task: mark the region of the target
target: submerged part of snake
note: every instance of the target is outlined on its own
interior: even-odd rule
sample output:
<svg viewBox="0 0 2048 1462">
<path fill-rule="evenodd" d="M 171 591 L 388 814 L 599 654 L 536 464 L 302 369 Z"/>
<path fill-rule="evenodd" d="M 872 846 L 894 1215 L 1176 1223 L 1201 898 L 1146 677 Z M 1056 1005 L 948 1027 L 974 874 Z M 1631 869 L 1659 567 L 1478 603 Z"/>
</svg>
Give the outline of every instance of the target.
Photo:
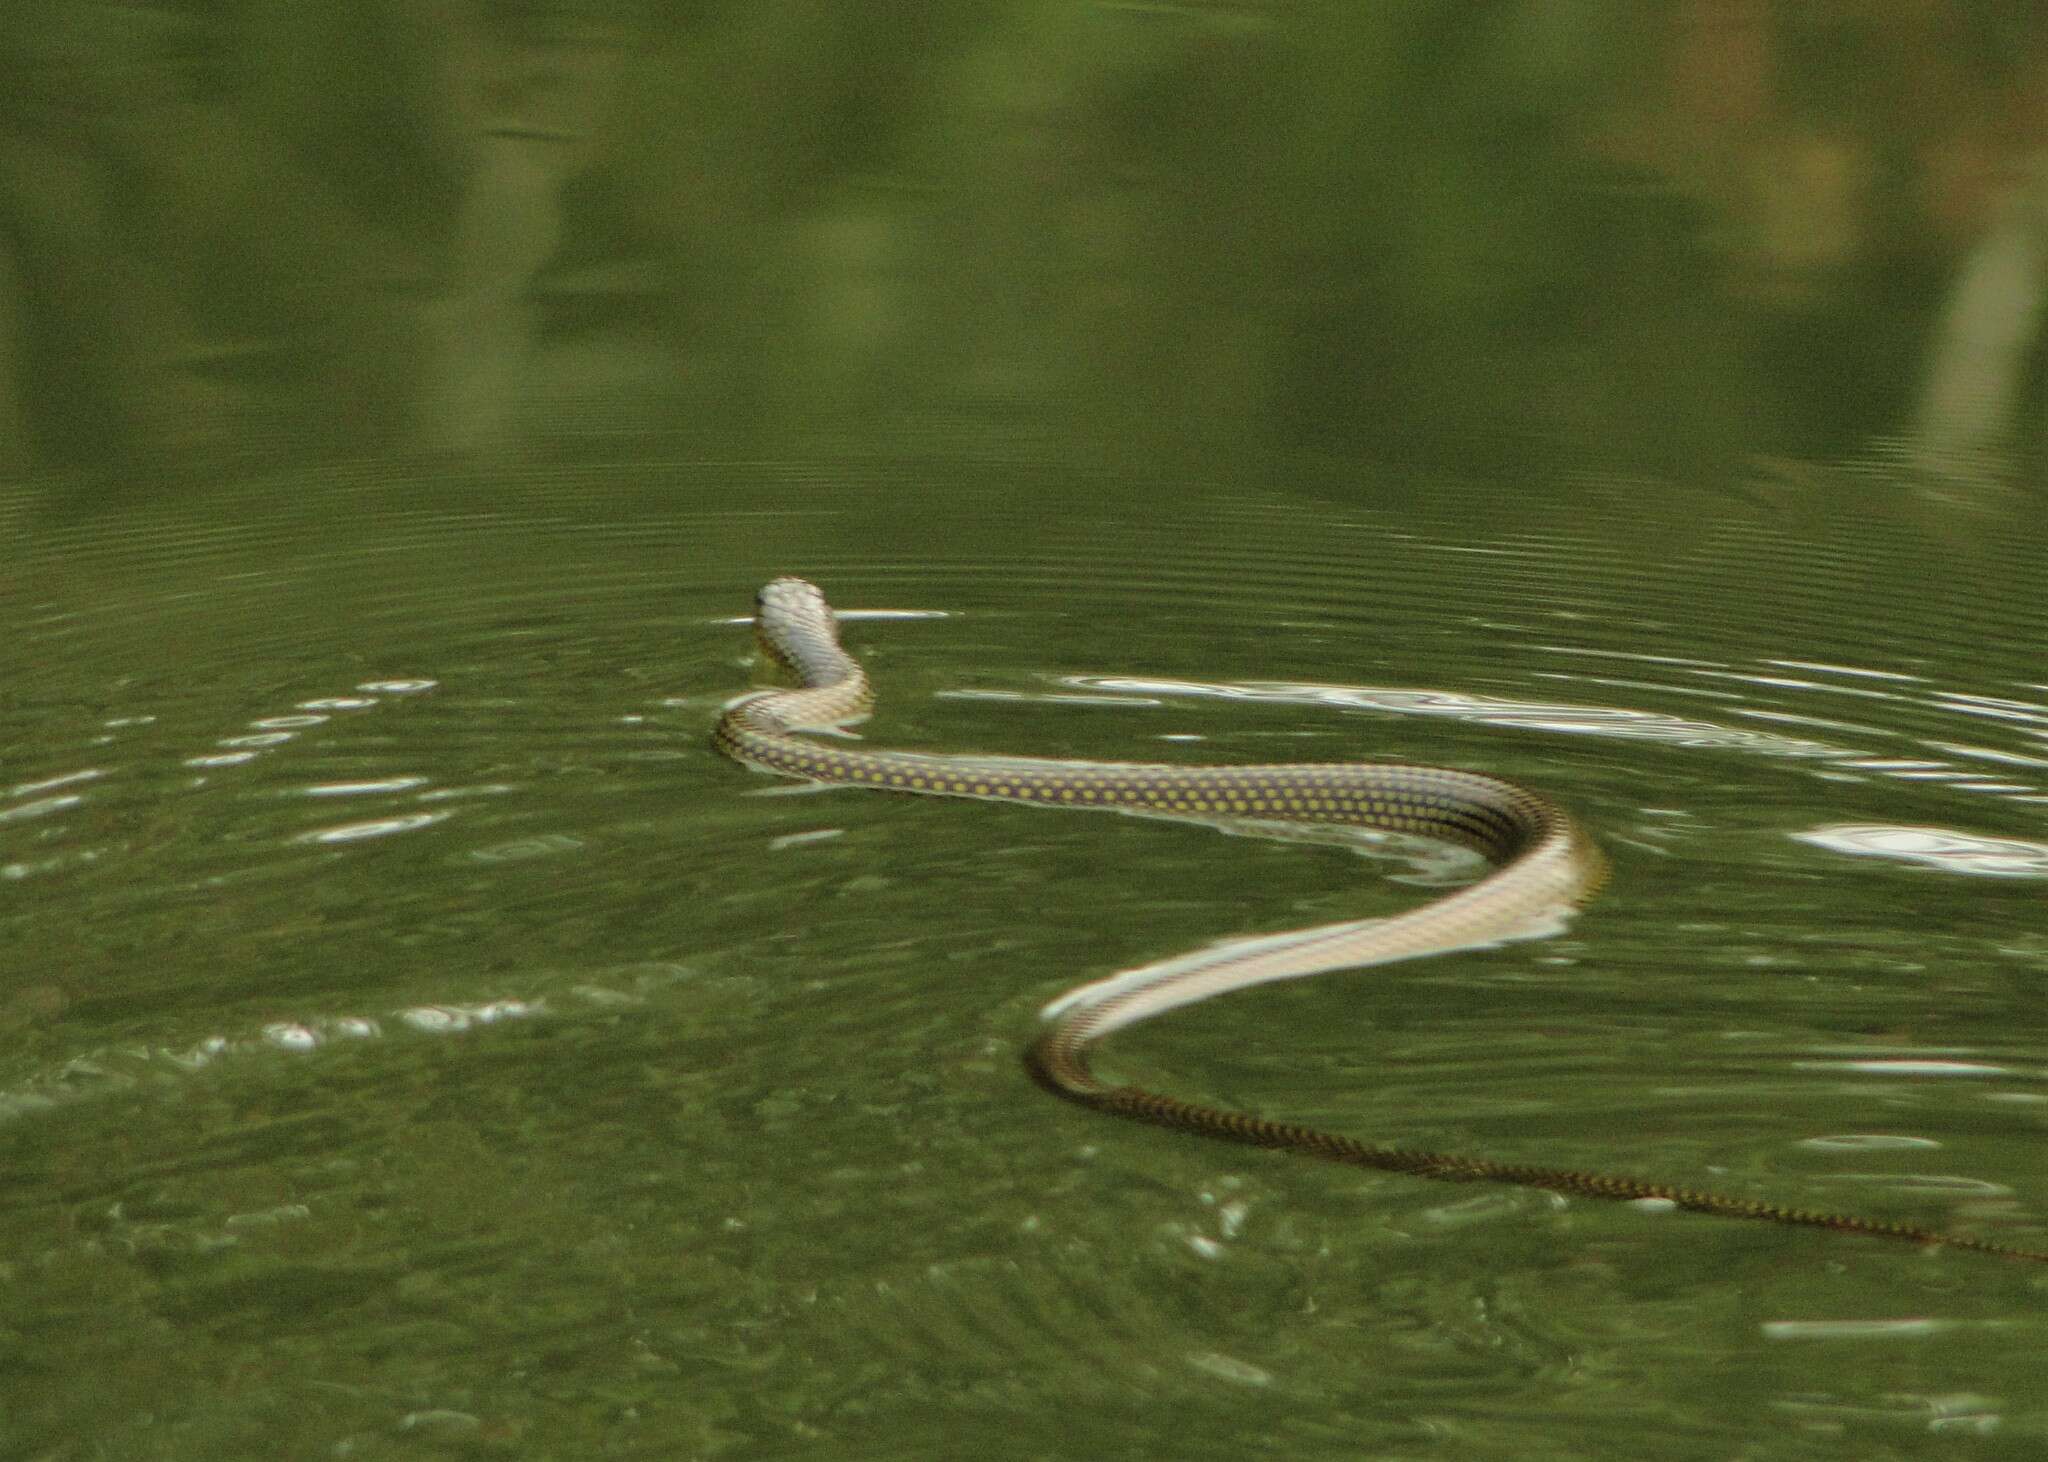
<svg viewBox="0 0 2048 1462">
<path fill-rule="evenodd" d="M 1103 1080 L 1089 1068 L 1089 1047 L 1108 1033 L 1173 1008 L 1264 982 L 1460 950 L 1555 932 L 1605 878 L 1605 861 L 1587 835 L 1556 805 L 1534 792 L 1488 776 L 1420 766 L 1360 764 L 1234 766 L 1104 763 L 846 749 L 794 733 L 838 728 L 865 717 L 873 704 L 864 671 L 839 645 L 833 614 L 819 589 L 800 579 L 779 578 L 760 590 L 754 624 L 764 652 L 799 682 L 798 688 L 757 692 L 731 705 L 716 727 L 716 749 L 750 767 L 795 778 L 904 792 L 1112 810 L 1193 820 L 1339 825 L 1432 837 L 1476 851 L 1494 866 L 1479 881 L 1394 917 L 1341 923 L 1226 943 L 1076 987 L 1044 1009 L 1047 1026 L 1025 1058 L 1033 1076 L 1057 1094 L 1098 1110 L 1204 1136 L 1363 1167 L 1449 1181 L 1491 1181 L 1617 1201 L 1645 1200 L 1709 1214 L 1817 1227 L 2047 1262 L 2048 1254 L 1923 1228 L 1704 1192 L 1633 1178 L 1386 1146 L 1210 1107 Z"/>
</svg>

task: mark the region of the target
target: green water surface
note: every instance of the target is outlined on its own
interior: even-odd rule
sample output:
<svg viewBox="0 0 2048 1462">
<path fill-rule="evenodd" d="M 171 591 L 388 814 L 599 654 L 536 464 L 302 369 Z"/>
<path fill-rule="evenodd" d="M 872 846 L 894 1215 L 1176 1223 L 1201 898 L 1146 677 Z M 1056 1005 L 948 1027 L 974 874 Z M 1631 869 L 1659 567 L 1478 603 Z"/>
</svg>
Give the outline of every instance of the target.
<svg viewBox="0 0 2048 1462">
<path fill-rule="evenodd" d="M 1606 1171 L 2048 1245 L 2041 1016 L 2048 712 L 2042 533 L 2021 511 L 1931 503 L 1878 468 L 1696 490 L 1631 482 L 1469 483 L 1282 458 L 1190 476 L 963 452 L 436 471 L 337 466 L 100 508 L 33 486 L 0 503 L 13 558 L 0 601 L 0 1455 L 28 1457 L 1774 1457 L 2033 1456 L 2048 1448 L 2043 1268 L 1840 1236 L 1335 1169 L 1108 1121 L 1039 1092 L 1017 1060 L 1040 1006 L 1073 983 L 1224 936 L 1401 908 L 1471 870 L 1410 847 L 1370 856 L 1122 818 L 781 787 L 715 757 L 709 726 L 754 673 L 742 616 L 765 577 L 804 573 L 850 610 L 906 612 L 848 624 L 881 698 L 873 743 L 1087 758 L 1438 761 L 1540 786 L 1588 823 L 1616 864 L 1613 884 L 1563 938 L 1249 991 L 1118 1036 L 1104 1066 L 1179 1095 L 1411 1145 Z"/>
</svg>

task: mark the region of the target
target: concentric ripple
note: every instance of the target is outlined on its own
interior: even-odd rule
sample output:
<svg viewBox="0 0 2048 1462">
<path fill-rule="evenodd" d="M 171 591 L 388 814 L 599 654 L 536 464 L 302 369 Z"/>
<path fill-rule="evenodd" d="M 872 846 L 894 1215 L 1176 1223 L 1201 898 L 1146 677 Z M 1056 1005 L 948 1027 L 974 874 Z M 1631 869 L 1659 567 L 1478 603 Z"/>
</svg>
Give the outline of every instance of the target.
<svg viewBox="0 0 2048 1462">
<path fill-rule="evenodd" d="M 986 1435 L 1033 1455 L 1472 1455 L 1734 1454 L 1764 1446 L 1905 1450 L 1937 1423 L 2034 1436 L 2033 1295 L 2001 1265 L 1653 1214 L 1343 1175 L 1103 1125 L 1039 1099 L 1013 1058 L 1040 1005 L 1077 981 L 1224 939 L 1399 910 L 1461 869 L 1133 822 L 823 794 L 767 796 L 703 745 L 750 652 L 731 607 L 773 574 L 800 573 L 888 626 L 847 625 L 885 703 L 878 744 L 1056 758 L 1261 762 L 1369 758 L 1465 766 L 1538 786 L 1597 832 L 1617 876 L 1569 937 L 1242 996 L 1132 1034 L 1117 1063 L 1240 1109 L 1400 1144 L 1647 1177 L 2038 1244 L 2048 1069 L 2039 1052 L 2041 804 L 2048 795 L 2048 553 L 2032 520 L 1951 522 L 1870 474 L 1805 487 L 1827 501 L 1616 482 L 1462 483 L 1304 460 L 1191 478 L 1108 463 L 831 455 L 777 462 L 739 450 L 670 463 L 394 473 L 371 463 L 90 506 L 6 500 L 11 572 L 0 583 L 0 1115 L 11 1178 L 0 1220 L 4 1416 L 155 1417 L 143 1447 L 202 1423 L 217 1455 L 441 1443 L 514 1448 L 543 1389 L 595 1416 L 584 1450 L 937 1455 Z"/>
</svg>

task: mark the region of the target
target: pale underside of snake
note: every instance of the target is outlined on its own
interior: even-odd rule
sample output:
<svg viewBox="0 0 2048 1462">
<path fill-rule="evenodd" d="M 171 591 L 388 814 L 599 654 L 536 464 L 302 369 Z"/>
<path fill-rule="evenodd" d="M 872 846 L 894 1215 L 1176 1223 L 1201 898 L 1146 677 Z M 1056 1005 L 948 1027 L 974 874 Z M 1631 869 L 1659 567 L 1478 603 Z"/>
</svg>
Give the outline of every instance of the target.
<svg viewBox="0 0 2048 1462">
<path fill-rule="evenodd" d="M 755 634 L 765 654 L 798 681 L 796 688 L 756 692 L 730 705 L 713 734 L 716 748 L 747 767 L 820 783 L 1214 821 L 1368 828 L 1440 839 L 1479 853 L 1493 866 L 1480 880 L 1392 917 L 1333 924 L 1225 943 L 1078 986 L 1044 1008 L 1045 1027 L 1025 1056 L 1031 1075 L 1056 1094 L 1100 1111 L 1234 1143 L 1296 1152 L 1343 1164 L 1446 1181 L 1484 1181 L 1963 1249 L 2048 1263 L 2048 1253 L 1896 1223 L 1682 1188 L 1642 1179 L 1388 1146 L 1199 1104 L 1104 1080 L 1089 1067 L 1090 1048 L 1103 1036 L 1167 1010 L 1260 983 L 1474 948 L 1553 933 L 1605 881 L 1606 862 L 1587 834 L 1549 798 L 1491 776 L 1420 766 L 1355 763 L 1224 766 L 1078 762 L 855 749 L 795 733 L 838 729 L 867 715 L 873 703 L 865 673 L 839 643 L 835 618 L 820 590 L 802 579 L 778 578 L 759 590 Z"/>
</svg>

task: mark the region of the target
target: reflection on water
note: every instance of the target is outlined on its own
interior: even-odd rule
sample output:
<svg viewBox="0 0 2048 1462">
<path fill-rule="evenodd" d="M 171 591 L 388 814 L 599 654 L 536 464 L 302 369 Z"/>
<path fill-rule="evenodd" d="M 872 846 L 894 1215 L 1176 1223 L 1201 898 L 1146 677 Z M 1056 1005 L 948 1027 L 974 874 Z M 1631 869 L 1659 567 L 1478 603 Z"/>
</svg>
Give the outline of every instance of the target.
<svg viewBox="0 0 2048 1462">
<path fill-rule="evenodd" d="M 1456 719 L 1472 723 L 1553 733 L 1663 742 L 1682 747 L 1743 750 L 1757 755 L 1826 761 L 1833 777 L 1869 772 L 1906 781 L 1941 782 L 1954 789 L 2025 802 L 2048 802 L 2048 790 L 2041 782 L 1987 779 L 1974 769 L 1943 760 L 1873 756 L 1862 750 L 1622 706 L 1517 700 L 1434 691 L 1334 685 L 1174 682 L 1138 677 L 1075 676 L 1061 683 L 1154 704 L 1164 697 L 1209 697 Z M 1957 871 L 2016 874 L 2038 873 L 2044 845 L 1930 829 L 1835 827 L 1800 834 L 1803 840 L 1839 851 L 1920 860 Z M 1703 675 L 1781 689 L 1867 696 L 1952 710 L 1967 710 L 1971 700 L 1938 690 L 1909 696 L 1771 675 L 1744 674 L 1703 664 L 1668 661 L 1677 667 L 1666 682 L 1560 675 L 1556 678 L 1664 694 L 1689 692 L 1684 676 Z M 1959 757 L 2021 767 L 2048 766 L 2048 758 L 1922 738 L 1914 743 Z M 1878 725 L 1847 723 L 1738 704 L 1732 715 L 1830 727 L 1882 741 L 1888 734 Z M 1073 700 L 1072 696 L 1045 696 L 1046 701 Z"/>
<path fill-rule="evenodd" d="M 2029 1272 L 1972 1258 L 1500 1191 L 1353 1177 L 1097 1121 L 1042 1098 L 1015 1059 L 1040 1006 L 1079 981 L 1230 938 L 1399 910 L 1451 868 L 1156 824 L 831 791 L 772 796 L 704 744 L 719 707 L 746 683 L 748 631 L 732 614 L 775 571 L 810 573 L 856 611 L 846 633 L 878 684 L 878 744 L 1097 760 L 1407 760 L 1468 766 L 1542 787 L 1598 832 L 1617 877 L 1565 937 L 1242 995 L 1122 1037 L 1105 1056 L 1135 1080 L 1369 1138 L 1646 1176 L 2030 1243 L 2042 1225 L 2037 1153 L 2048 1093 L 2033 1014 L 2043 958 L 2030 827 L 2044 791 L 2039 528 L 2020 518 L 1982 539 L 1932 533 L 1921 508 L 1873 508 L 1853 473 L 1816 530 L 1734 495 L 1490 485 L 1291 460 L 1211 486 L 1067 462 L 892 460 L 870 456 L 425 475 L 315 471 L 53 524 L 15 562 L 0 697 L 0 1141 L 11 1175 L 0 1233 L 0 1392 L 10 1448 L 63 1453 L 89 1400 L 119 1444 L 191 1456 L 394 1451 L 423 1439 L 571 1454 L 772 1455 L 813 1448 L 942 1456 L 965 1426 L 1014 1434 L 1027 1452 L 1156 1455 L 1161 1413 L 1184 1419 L 1189 1455 L 1408 1453 L 1453 1433 L 1464 1455 L 1639 1456 L 1645 1426 L 1724 1455 L 1769 1419 L 1897 1448 L 1934 1420 L 1911 1396 L 1976 1396 L 2009 1433 L 2035 1426 Z M 1909 1315 L 1945 1326 L 1939 1349 L 1771 1330 Z"/>
<path fill-rule="evenodd" d="M 2048 291 L 2048 177 L 2041 154 L 2029 158 L 1960 266 L 1932 343 L 1925 387 L 1919 406 L 1915 437 L 1922 461 L 1933 469 L 1968 481 L 2019 434 L 2036 434 L 2026 393 L 2039 343 L 2044 291 Z"/>
<path fill-rule="evenodd" d="M 1274 684 L 1218 685 L 1102 677 L 1077 677 L 1066 682 L 1078 686 L 1156 696 L 1205 696 L 1308 705 L 1329 705 L 1407 715 L 1446 716 L 1479 724 L 1529 728 L 1541 731 L 1661 741 L 1692 747 L 1737 747 L 1772 756 L 1823 757 L 1841 754 L 1838 747 L 1623 707 L 1518 701 L 1437 691 L 1342 686 Z"/>
<path fill-rule="evenodd" d="M 133 1043 L 81 1053 L 0 1092 L 0 1121 L 45 1113 L 72 1102 L 130 1094 L 146 1084 L 177 1073 L 194 1074 L 225 1060 L 271 1052 L 309 1053 L 334 1044 L 381 1038 L 391 1029 L 432 1036 L 459 1035 L 503 1022 L 599 1012 L 612 1016 L 647 1003 L 650 993 L 690 976 L 688 969 L 655 965 L 613 972 L 604 984 L 558 976 L 538 981 L 544 992 L 528 997 L 506 997 L 459 1005 L 423 1005 L 394 1010 L 383 1016 L 339 1015 L 300 1020 L 275 1020 L 247 1033 L 208 1035 L 176 1048 Z"/>
<path fill-rule="evenodd" d="M 28 1456 L 944 1456 L 974 1444 L 1023 1455 L 1607 1457 L 1891 1455 L 1938 1431 L 2044 1444 L 2038 1278 L 1979 1257 L 1324 1170 L 1103 1123 L 1042 1099 L 1015 1060 L 1039 1006 L 1081 980 L 1266 930 L 1385 915 L 1462 872 L 1444 858 L 998 808 L 766 789 L 713 756 L 705 732 L 747 674 L 746 596 L 777 572 L 825 584 L 882 693 L 881 744 L 1081 759 L 1441 761 L 1541 786 L 1598 832 L 1617 877 L 1568 935 L 1241 996 L 1118 1038 L 1117 1069 L 1186 1095 L 1379 1140 L 1643 1176 L 2039 1245 L 2048 1073 L 2040 1052 L 2048 547 L 2024 486 L 2039 469 L 2043 18 L 2007 3 L 1344 4 L 702 0 L 299 6 L 58 0 L 0 34 L 0 1213 L 0 1454 Z"/>
<path fill-rule="evenodd" d="M 197 479 L 242 464 L 389 449 L 476 459 L 540 446 L 576 452 L 681 430 L 855 426 L 991 410 L 1169 453 L 1251 441 L 1510 467 L 1532 459 L 1705 473 L 1742 458 L 1905 438 L 1926 492 L 1984 499 L 2036 437 L 2030 386 L 2044 276 L 2034 73 L 2048 33 L 2029 9 L 1974 0 L 1887 7 L 1852 3 L 1500 6 L 1476 24 L 1456 0 L 1393 7 L 1037 0 L 984 9 L 931 0 L 849 8 L 753 0 L 350 5 L 50 3 L 47 21 L 0 38 L 0 474 L 54 466 L 183 468 Z"/>
<path fill-rule="evenodd" d="M 1950 829 L 1877 825 L 1835 825 L 1796 834 L 1802 841 L 1848 854 L 1899 860 L 1949 872 L 1996 877 L 2048 877 L 2048 844 L 2028 840 L 1988 837 Z M 2023 790 L 2017 785 L 2001 784 L 1997 790 Z M 2048 800 L 2037 795 L 2028 800 Z"/>
</svg>

